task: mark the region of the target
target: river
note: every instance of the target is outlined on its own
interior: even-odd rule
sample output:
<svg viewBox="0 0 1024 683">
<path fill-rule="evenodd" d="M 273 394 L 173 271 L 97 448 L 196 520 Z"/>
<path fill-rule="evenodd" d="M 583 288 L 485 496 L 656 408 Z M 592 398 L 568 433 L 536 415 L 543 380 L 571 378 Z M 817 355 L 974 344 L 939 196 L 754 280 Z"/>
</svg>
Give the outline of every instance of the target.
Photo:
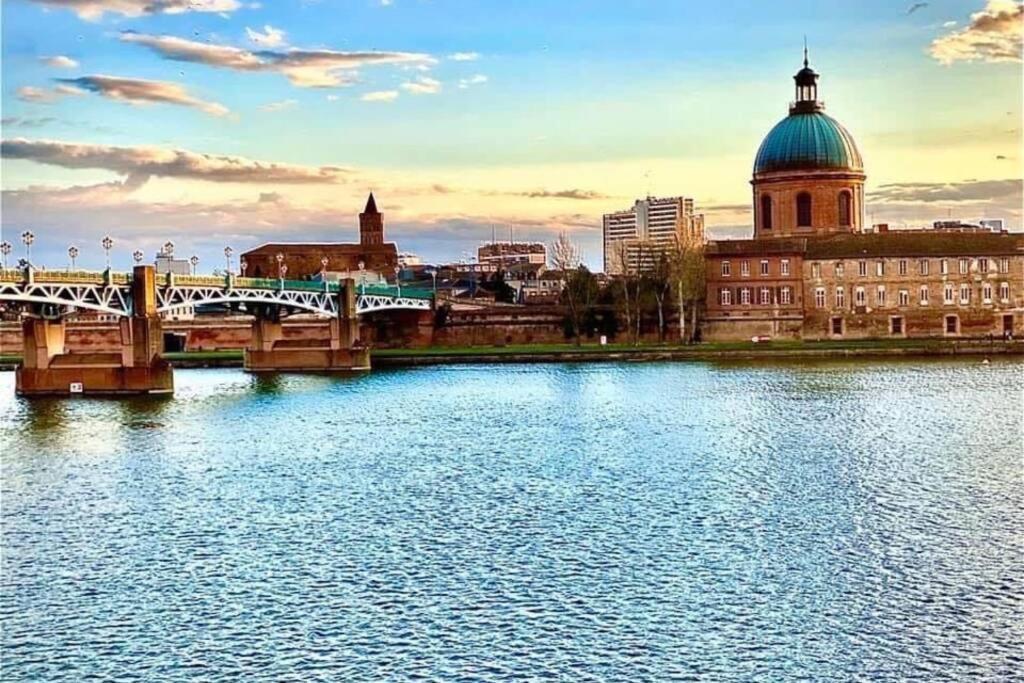
<svg viewBox="0 0 1024 683">
<path fill-rule="evenodd" d="M 568 680 L 915 680 L 1012 678 L 1024 669 L 1024 483 L 1022 479 L 1022 360 L 965 360 L 456 366 L 373 372 L 363 377 L 249 376 L 238 370 L 178 370 L 173 399 L 16 399 L 13 373 L 0 373 L 0 463 L 2 467 L 2 664 L 4 681 L 159 680 L 505 680 L 558 677 Z"/>
</svg>

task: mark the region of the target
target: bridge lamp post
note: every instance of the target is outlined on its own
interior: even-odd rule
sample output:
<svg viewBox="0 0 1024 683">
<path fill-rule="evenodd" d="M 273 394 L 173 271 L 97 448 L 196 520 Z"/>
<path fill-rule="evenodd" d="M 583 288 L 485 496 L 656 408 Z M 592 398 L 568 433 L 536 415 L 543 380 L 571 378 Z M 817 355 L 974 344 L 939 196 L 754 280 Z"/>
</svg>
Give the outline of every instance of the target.
<svg viewBox="0 0 1024 683">
<path fill-rule="evenodd" d="M 247 269 L 247 261 L 244 257 L 240 257 L 239 263 L 240 271 L 240 276 L 244 277 Z"/>
<path fill-rule="evenodd" d="M 174 243 L 168 240 L 163 246 L 163 250 L 164 254 L 168 257 L 172 257 L 174 252 Z"/>
<path fill-rule="evenodd" d="M 29 266 L 31 266 L 31 246 L 36 236 L 30 231 L 26 230 L 21 235 L 22 240 L 26 248 L 26 260 Z"/>
<path fill-rule="evenodd" d="M 133 259 L 136 264 L 140 264 L 144 257 L 143 251 L 139 250 L 135 250 L 132 255 Z"/>
<path fill-rule="evenodd" d="M 199 260 L 198 255 L 192 255 L 189 260 L 191 267 L 193 276 L 196 275 L 196 271 Z"/>
<path fill-rule="evenodd" d="M 73 272 L 76 268 L 76 260 L 79 254 L 79 249 L 73 245 L 69 247 L 67 252 L 70 260 L 70 268 Z"/>
<path fill-rule="evenodd" d="M 360 293 L 365 295 L 365 276 L 364 272 L 365 266 L 365 262 L 361 260 L 357 264 L 360 275 Z"/>
<path fill-rule="evenodd" d="M 397 293 L 398 297 L 401 297 L 401 293 L 400 274 L 401 270 L 400 266 L 396 265 L 394 269 L 396 280 Z"/>
<path fill-rule="evenodd" d="M 106 264 L 106 269 L 109 271 L 111 268 L 110 251 L 113 245 L 113 239 L 109 235 L 105 235 L 101 242 L 103 248 L 105 252 Z"/>
<path fill-rule="evenodd" d="M 223 251 L 226 261 L 226 273 L 229 277 L 231 274 L 231 259 L 233 252 L 232 246 L 226 246 Z"/>
<path fill-rule="evenodd" d="M 7 267 L 7 259 L 13 248 L 10 242 L 4 240 L 0 245 L 0 255 L 2 255 L 2 266 L 5 270 Z"/>
</svg>

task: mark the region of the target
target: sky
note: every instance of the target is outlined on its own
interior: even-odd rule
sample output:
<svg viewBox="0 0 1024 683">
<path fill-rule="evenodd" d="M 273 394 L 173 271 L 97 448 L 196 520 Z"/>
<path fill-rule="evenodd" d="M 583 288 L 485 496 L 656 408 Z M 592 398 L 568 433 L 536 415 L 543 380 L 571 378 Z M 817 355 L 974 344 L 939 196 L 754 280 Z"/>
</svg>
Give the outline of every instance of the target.
<svg viewBox="0 0 1024 683">
<path fill-rule="evenodd" d="M 103 267 L 102 236 L 113 237 L 113 266 L 127 268 L 136 249 L 150 255 L 170 239 L 177 255 L 198 255 L 203 273 L 224 265 L 223 246 L 242 251 L 267 241 L 355 241 L 358 215 L 372 189 L 385 219 L 386 238 L 434 263 L 459 260 L 493 235 L 550 242 L 563 230 L 578 243 L 588 264 L 601 266 L 601 214 L 624 209 L 644 195 L 694 197 L 714 238 L 751 236 L 750 179 L 756 147 L 775 123 L 786 115 L 806 36 L 826 110 L 852 132 L 866 162 L 868 220 L 903 227 L 923 226 L 937 219 L 1003 217 L 1014 231 L 1022 228 L 1021 40 L 1024 10 L 1019 0 L 792 0 L 788 1 L 562 0 L 4 0 L 2 22 L 2 236 L 22 255 L 21 232 L 35 233 L 34 263 L 66 267 L 68 245 L 79 247 L 78 267 Z"/>
</svg>

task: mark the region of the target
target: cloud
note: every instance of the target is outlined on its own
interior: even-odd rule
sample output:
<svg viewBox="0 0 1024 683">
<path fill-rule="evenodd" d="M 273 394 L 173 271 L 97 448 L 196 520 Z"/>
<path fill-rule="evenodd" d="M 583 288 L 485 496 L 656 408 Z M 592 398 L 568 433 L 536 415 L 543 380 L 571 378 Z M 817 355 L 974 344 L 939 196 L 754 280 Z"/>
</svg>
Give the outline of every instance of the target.
<svg viewBox="0 0 1024 683">
<path fill-rule="evenodd" d="M 480 85 L 488 82 L 488 77 L 481 74 L 477 74 L 471 77 L 460 79 L 457 86 L 461 89 L 466 89 L 475 85 Z"/>
<path fill-rule="evenodd" d="M 376 91 L 363 94 L 360 98 L 362 101 L 371 102 L 391 102 L 398 98 L 399 94 L 397 90 L 390 90 L 386 91 Z"/>
<path fill-rule="evenodd" d="M 448 56 L 448 59 L 455 61 L 475 61 L 480 58 L 480 54 L 476 52 L 457 52 Z"/>
<path fill-rule="evenodd" d="M 594 191 L 577 189 L 569 189 L 556 191 L 546 190 L 539 190 L 519 192 L 504 192 L 499 194 L 529 198 L 552 198 L 557 199 L 590 200 L 607 199 L 612 197 L 608 195 Z"/>
<path fill-rule="evenodd" d="M 426 76 L 421 76 L 412 81 L 405 82 L 399 85 L 401 88 L 415 95 L 432 94 L 436 94 L 441 91 L 442 85 L 440 81 Z"/>
<path fill-rule="evenodd" d="M 277 29 L 269 25 L 265 25 L 263 33 L 247 27 L 246 32 L 248 39 L 255 44 L 267 47 L 277 47 L 285 44 L 285 33 L 282 29 Z"/>
<path fill-rule="evenodd" d="M 54 55 L 56 56 L 41 57 L 40 61 L 47 66 L 54 68 L 58 68 L 73 69 L 78 67 L 79 63 L 75 60 L 63 55 Z"/>
<path fill-rule="evenodd" d="M 907 15 L 910 15 L 921 9 L 926 7 L 930 4 L 927 2 L 916 2 L 909 6 L 906 12 Z"/>
<path fill-rule="evenodd" d="M 41 88 L 33 86 L 23 86 L 17 90 L 17 95 L 20 100 L 38 104 L 51 104 L 65 97 L 72 96 L 80 96 L 85 94 L 85 91 L 68 85 L 59 85 L 52 88 Z"/>
<path fill-rule="evenodd" d="M 276 112 L 293 108 L 298 105 L 298 101 L 293 99 L 288 99 L 282 101 L 274 102 L 263 105 L 259 107 L 260 110 L 266 112 Z"/>
<path fill-rule="evenodd" d="M 48 140 L 33 140 L 14 138 L 0 142 L 0 156 L 9 159 L 18 159 L 71 169 L 103 169 L 144 183 L 151 176 L 229 183 L 325 184 L 341 182 L 347 170 L 330 166 L 313 167 L 252 160 L 235 156 L 203 154 L 186 150 L 145 146 L 123 147 Z"/>
<path fill-rule="evenodd" d="M 956 26 L 959 22 L 955 21 L 950 20 L 952 21 L 947 21 L 942 24 L 943 29 L 944 28 L 950 28 Z"/>
<path fill-rule="evenodd" d="M 985 10 L 972 14 L 969 25 L 960 30 L 951 32 L 934 40 L 930 47 L 930 55 L 945 66 L 958 61 L 1021 62 L 1021 44 L 1024 37 L 1024 4 L 1016 0 L 988 0 Z"/>
<path fill-rule="evenodd" d="M 282 74 L 295 86 L 308 88 L 323 87 L 340 87 L 354 84 L 354 71 L 360 67 L 381 64 L 429 64 L 437 61 L 429 55 L 420 53 L 397 52 L 314 50 L 300 49 L 251 51 L 231 46 L 203 43 L 166 35 L 151 35 L 127 31 L 120 34 L 121 41 L 143 45 L 168 60 L 205 64 L 208 66 L 250 72 L 274 72 Z"/>
<path fill-rule="evenodd" d="M 203 101 L 189 94 L 183 86 L 170 82 L 127 78 L 104 75 L 92 75 L 69 79 L 59 79 L 64 83 L 95 93 L 108 98 L 135 104 L 161 103 L 192 107 L 214 116 L 224 116 L 231 112 L 219 103 Z"/>
<path fill-rule="evenodd" d="M 13 116 L 0 119 L 0 126 L 7 127 L 36 128 L 48 125 L 57 121 L 55 117 L 19 117 Z"/>
<path fill-rule="evenodd" d="M 1003 180 L 973 180 L 950 183 L 919 182 L 913 183 L 896 183 L 882 185 L 867 195 L 869 199 L 876 202 L 959 203 L 990 202 L 1011 199 L 1021 204 L 1023 181 L 1019 179 L 1007 179 Z"/>
<path fill-rule="evenodd" d="M 137 17 L 149 14 L 179 14 L 189 12 L 202 12 L 229 13 L 241 7 L 239 0 L 32 0 L 47 7 L 68 9 L 74 12 L 81 18 L 90 21 L 100 19 L 106 13 L 119 14 L 130 17 Z"/>
</svg>

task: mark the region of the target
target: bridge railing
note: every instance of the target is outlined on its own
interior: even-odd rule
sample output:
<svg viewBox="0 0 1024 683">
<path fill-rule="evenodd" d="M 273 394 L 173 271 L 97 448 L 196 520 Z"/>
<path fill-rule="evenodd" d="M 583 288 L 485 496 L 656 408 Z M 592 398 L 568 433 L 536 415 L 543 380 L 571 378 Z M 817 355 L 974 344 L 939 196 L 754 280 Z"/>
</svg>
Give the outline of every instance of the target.
<svg viewBox="0 0 1024 683">
<path fill-rule="evenodd" d="M 433 290 L 410 287 L 400 287 L 389 285 L 363 285 L 357 287 L 357 292 L 372 295 L 396 297 L 400 294 L 402 298 L 421 299 L 433 299 Z"/>
<path fill-rule="evenodd" d="M 31 281 L 42 283 L 107 284 L 108 271 L 62 270 L 53 270 L 31 269 Z M 11 282 L 23 282 L 28 280 L 28 271 L 24 269 L 7 269 L 0 270 L 0 280 Z M 109 284 L 130 284 L 132 277 L 131 272 L 121 272 L 109 271 Z"/>
</svg>

